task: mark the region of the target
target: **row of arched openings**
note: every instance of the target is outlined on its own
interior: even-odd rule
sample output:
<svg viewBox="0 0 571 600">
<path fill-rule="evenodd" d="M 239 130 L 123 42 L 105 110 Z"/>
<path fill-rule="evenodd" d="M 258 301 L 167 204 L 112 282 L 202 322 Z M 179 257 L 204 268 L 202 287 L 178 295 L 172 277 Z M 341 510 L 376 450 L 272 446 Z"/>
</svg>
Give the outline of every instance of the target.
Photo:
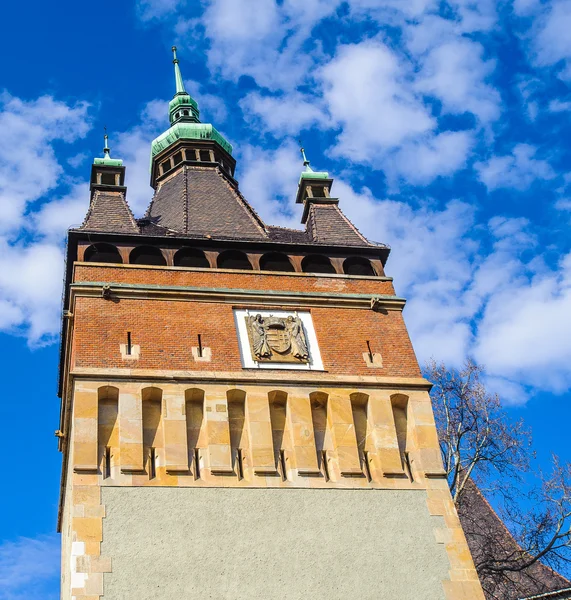
<svg viewBox="0 0 571 600">
<path fill-rule="evenodd" d="M 87 248 L 84 255 L 84 262 L 93 262 L 119 264 L 124 263 L 117 248 L 110 244 L 98 243 Z M 150 246 L 140 246 L 133 249 L 129 256 L 129 264 L 163 266 L 167 265 L 166 259 L 160 249 Z M 182 248 L 175 253 L 173 261 L 174 266 L 208 268 L 210 265 L 203 251 L 195 248 Z M 217 258 L 217 267 L 227 269 L 254 270 L 246 253 L 235 250 L 229 250 L 219 254 Z M 264 271 L 295 272 L 294 266 L 286 254 L 271 252 L 263 255 L 260 260 L 260 269 Z M 302 271 L 308 273 L 335 274 L 336 272 L 329 258 L 321 255 L 308 255 L 301 262 Z M 343 264 L 344 273 L 350 275 L 358 275 L 373 276 L 375 273 L 370 261 L 362 257 L 350 257 L 345 260 Z"/>
</svg>

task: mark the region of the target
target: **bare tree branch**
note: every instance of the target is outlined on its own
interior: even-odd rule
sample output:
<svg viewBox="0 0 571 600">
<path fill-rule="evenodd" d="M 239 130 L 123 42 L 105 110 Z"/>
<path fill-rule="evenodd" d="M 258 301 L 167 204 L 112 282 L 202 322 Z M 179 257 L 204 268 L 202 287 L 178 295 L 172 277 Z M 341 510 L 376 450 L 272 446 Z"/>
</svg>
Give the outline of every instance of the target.
<svg viewBox="0 0 571 600">
<path fill-rule="evenodd" d="M 530 592 L 546 592 L 544 564 L 553 569 L 571 567 L 571 464 L 562 465 L 554 456 L 553 471 L 547 478 L 539 474 L 539 484 L 526 492 L 526 485 L 530 477 L 530 460 L 534 457 L 531 434 L 522 421 L 510 419 L 498 396 L 487 391 L 483 382 L 484 368 L 469 359 L 461 370 L 450 369 L 433 361 L 425 367 L 425 376 L 435 384 L 431 393 L 443 460 L 452 496 L 458 510 L 486 596 L 491 599 L 508 599 L 522 597 Z M 488 489 L 502 499 L 497 516 L 481 494 L 480 489 Z M 489 508 L 484 519 L 481 507 L 484 503 Z"/>
</svg>

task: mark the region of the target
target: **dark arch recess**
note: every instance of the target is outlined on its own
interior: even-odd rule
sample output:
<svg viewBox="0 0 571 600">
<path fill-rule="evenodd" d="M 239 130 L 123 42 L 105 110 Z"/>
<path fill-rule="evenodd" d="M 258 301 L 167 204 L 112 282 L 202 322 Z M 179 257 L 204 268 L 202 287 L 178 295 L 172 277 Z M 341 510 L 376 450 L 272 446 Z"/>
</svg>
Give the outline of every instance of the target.
<svg viewBox="0 0 571 600">
<path fill-rule="evenodd" d="M 140 246 L 135 248 L 131 251 L 129 260 L 130 264 L 166 266 L 166 261 L 160 249 L 152 246 Z"/>
<path fill-rule="evenodd" d="M 295 270 L 290 260 L 287 255 L 280 253 L 267 253 L 262 256 L 260 260 L 260 269 L 267 271 L 294 272 Z"/>
<path fill-rule="evenodd" d="M 84 256 L 84 262 L 90 262 L 107 263 L 122 264 L 122 259 L 117 248 L 113 245 L 104 243 L 99 243 L 88 247 L 85 251 Z"/>
<path fill-rule="evenodd" d="M 198 249 L 190 248 L 180 248 L 174 256 L 174 266 L 209 268 L 210 265 L 203 251 Z"/>
<path fill-rule="evenodd" d="M 304 258 L 302 262 L 302 271 L 308 273 L 312 273 L 335 274 L 336 272 L 331 262 L 327 257 L 319 255 L 309 255 Z"/>
<path fill-rule="evenodd" d="M 246 254 L 242 252 L 230 250 L 222 253 L 218 256 L 217 264 L 218 268 L 233 269 L 252 270 L 252 266 Z"/>
<path fill-rule="evenodd" d="M 344 273 L 350 275 L 372 276 L 376 275 L 370 261 L 368 259 L 361 257 L 349 257 L 344 261 L 343 265 Z"/>
</svg>

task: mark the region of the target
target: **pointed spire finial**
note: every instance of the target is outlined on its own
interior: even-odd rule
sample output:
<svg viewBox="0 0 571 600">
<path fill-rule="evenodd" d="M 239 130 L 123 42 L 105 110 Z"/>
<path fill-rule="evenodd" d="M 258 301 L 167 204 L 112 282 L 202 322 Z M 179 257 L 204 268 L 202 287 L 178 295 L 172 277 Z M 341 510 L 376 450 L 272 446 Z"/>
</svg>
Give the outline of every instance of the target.
<svg viewBox="0 0 571 600">
<path fill-rule="evenodd" d="M 104 126 L 104 141 L 105 145 L 103 150 L 104 154 L 104 158 L 109 159 L 110 159 L 110 149 L 108 145 L 108 141 L 107 128 L 108 127 Z"/>
<path fill-rule="evenodd" d="M 172 46 L 171 51 L 172 49 L 173 55 L 173 62 L 175 70 L 175 75 L 176 91 L 175 95 L 181 94 L 185 94 L 187 93 L 184 87 L 184 83 L 182 77 L 176 52 L 177 50 L 176 46 Z"/>
<path fill-rule="evenodd" d="M 307 158 L 305 152 L 301 139 L 298 141 L 300 145 L 300 152 L 302 156 L 303 160 L 303 163 L 306 169 L 306 171 L 312 171 L 312 170 L 310 166 L 310 162 Z"/>
</svg>

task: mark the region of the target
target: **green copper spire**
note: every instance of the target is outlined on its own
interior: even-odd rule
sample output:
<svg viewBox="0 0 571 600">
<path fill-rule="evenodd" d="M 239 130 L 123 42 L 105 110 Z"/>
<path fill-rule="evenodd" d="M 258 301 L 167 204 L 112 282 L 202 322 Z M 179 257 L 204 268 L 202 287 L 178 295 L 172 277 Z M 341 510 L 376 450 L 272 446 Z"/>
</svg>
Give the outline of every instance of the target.
<svg viewBox="0 0 571 600">
<path fill-rule="evenodd" d="M 175 94 L 169 105 L 169 118 L 172 125 L 181 122 L 199 123 L 199 110 L 196 101 L 186 92 L 176 52 L 177 50 L 176 46 L 172 46 L 173 58 L 173 62 L 175 70 L 175 81 L 176 89 Z"/>
<path fill-rule="evenodd" d="M 304 147 L 303 146 L 301 140 L 299 140 L 300 146 L 300 152 L 303 159 L 303 163 L 305 168 L 301 175 L 300 180 L 305 179 L 328 179 L 330 175 L 326 172 L 316 172 L 311 168 L 310 163 L 306 156 Z"/>
<path fill-rule="evenodd" d="M 108 128 L 104 127 L 104 148 L 103 150 L 104 154 L 104 158 L 94 158 L 94 165 L 122 166 L 122 159 L 112 159 L 110 156 L 110 149 L 108 145 L 108 140 L 107 129 Z"/>
<path fill-rule="evenodd" d="M 172 46 L 173 57 L 173 61 L 175 72 L 176 90 L 176 94 L 186 94 L 186 92 L 179 65 L 179 61 L 176 54 L 177 49 L 176 46 Z"/>
<path fill-rule="evenodd" d="M 201 123 L 199 119 L 199 111 L 197 103 L 185 90 L 183 77 L 180 70 L 176 46 L 172 47 L 176 89 L 173 99 L 169 102 L 169 119 L 172 126 L 153 141 L 151 148 L 151 166 L 155 156 L 180 139 L 197 139 L 212 140 L 218 143 L 228 154 L 232 155 L 232 146 L 210 123 Z"/>
</svg>

